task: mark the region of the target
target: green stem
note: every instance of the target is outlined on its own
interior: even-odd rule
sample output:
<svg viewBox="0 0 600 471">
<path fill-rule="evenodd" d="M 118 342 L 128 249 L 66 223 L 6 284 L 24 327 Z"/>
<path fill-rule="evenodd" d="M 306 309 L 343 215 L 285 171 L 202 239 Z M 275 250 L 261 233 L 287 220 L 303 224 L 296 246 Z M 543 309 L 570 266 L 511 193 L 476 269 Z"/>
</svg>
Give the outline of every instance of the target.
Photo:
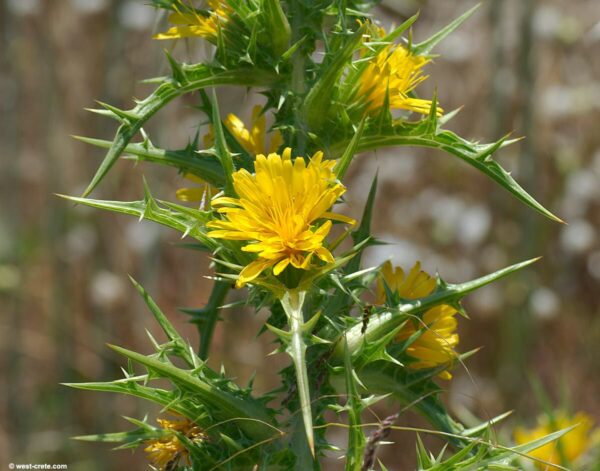
<svg viewBox="0 0 600 471">
<path fill-rule="evenodd" d="M 304 322 L 302 308 L 306 293 L 302 291 L 291 290 L 286 292 L 280 301 L 287 316 L 291 334 L 288 352 L 292 358 L 296 373 L 297 387 L 306 436 L 312 456 L 314 457 L 314 440 L 311 405 L 308 377 L 305 355 L 306 349 L 306 345 L 304 341 L 302 329 Z"/>
<path fill-rule="evenodd" d="M 215 281 L 215 282 L 205 309 L 206 318 L 202 324 L 198 324 L 200 339 L 199 355 L 201 359 L 206 360 L 209 350 L 221 307 L 231 287 L 231 282 Z"/>
<path fill-rule="evenodd" d="M 305 73 L 306 57 L 306 51 L 305 47 L 301 47 L 293 54 L 292 62 L 291 90 L 294 95 L 294 105 L 293 110 L 296 133 L 296 151 L 298 155 L 304 155 L 306 147 L 305 131 L 306 131 L 305 121 L 301 111 L 302 109 L 302 102 L 306 87 Z M 291 14 L 292 44 L 298 41 L 302 38 L 302 33 L 301 29 L 304 24 L 303 8 L 299 1 L 291 2 L 292 16 Z"/>
</svg>

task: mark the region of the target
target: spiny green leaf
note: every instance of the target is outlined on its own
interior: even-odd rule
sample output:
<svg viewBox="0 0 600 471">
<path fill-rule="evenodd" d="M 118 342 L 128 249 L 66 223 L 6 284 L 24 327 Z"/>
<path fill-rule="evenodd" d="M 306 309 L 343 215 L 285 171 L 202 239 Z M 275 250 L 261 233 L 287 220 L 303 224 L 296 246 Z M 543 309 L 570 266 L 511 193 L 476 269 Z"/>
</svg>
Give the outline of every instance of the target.
<svg viewBox="0 0 600 471">
<path fill-rule="evenodd" d="M 285 52 L 288 47 L 291 36 L 291 29 L 289 23 L 281 6 L 281 2 L 278 0 L 262 0 L 263 15 L 266 25 L 265 29 L 269 31 L 269 35 L 272 43 L 275 56 L 279 56 Z"/>
<path fill-rule="evenodd" d="M 530 452 L 542 447 L 547 444 L 559 439 L 577 427 L 577 425 L 573 425 L 573 426 L 551 433 L 545 436 L 527 443 L 509 448 L 502 448 L 494 454 L 492 458 L 478 462 L 479 469 L 485 469 L 485 466 L 492 463 L 507 464 L 514 459 L 515 454 L 525 455 Z M 554 468 L 569 471 L 565 467 L 553 464 Z M 543 460 L 539 460 L 535 459 L 535 461 L 544 464 L 550 464 Z"/>
<path fill-rule="evenodd" d="M 344 255 L 344 256 L 336 258 L 335 262 L 330 264 L 325 265 L 318 269 L 312 270 L 311 273 L 303 277 L 300 282 L 298 288 L 302 290 L 307 290 L 320 278 L 344 265 L 355 256 L 356 252 L 354 250 L 349 253 Z"/>
<path fill-rule="evenodd" d="M 544 207 L 522 188 L 512 177 L 508 172 L 489 156 L 489 150 L 501 148 L 514 142 L 503 139 L 498 147 L 497 143 L 487 144 L 477 144 L 468 141 L 447 130 L 438 130 L 433 133 L 425 132 L 429 128 L 425 119 L 423 122 L 415 123 L 402 122 L 397 124 L 392 131 L 380 132 L 371 129 L 365 130 L 358 147 L 358 153 L 383 147 L 396 146 L 410 146 L 425 147 L 442 150 L 459 158 L 483 173 L 489 177 L 525 204 L 545 216 L 557 222 L 564 222 Z M 346 144 L 337 144 L 330 149 L 331 155 L 335 157 L 341 155 Z"/>
<path fill-rule="evenodd" d="M 210 346 L 213 333 L 218 320 L 220 311 L 227 296 L 232 287 L 232 283 L 217 280 L 214 284 L 206 306 L 201 310 L 203 318 L 203 322 L 198 322 L 198 327 L 200 334 L 200 346 L 199 355 L 202 360 L 207 360 Z"/>
<path fill-rule="evenodd" d="M 459 17 L 454 20 L 449 24 L 426 40 L 420 43 L 413 45 L 412 52 L 416 55 L 426 55 L 430 54 L 434 47 L 442 40 L 461 25 L 465 20 L 471 16 L 480 5 L 481 4 L 477 4 Z"/>
<path fill-rule="evenodd" d="M 230 394 L 230 393 L 200 379 L 189 372 L 176 367 L 171 364 L 113 345 L 108 346 L 118 353 L 143 365 L 180 386 L 190 390 L 208 407 L 215 416 L 223 420 L 233 420 L 248 436 L 258 440 L 262 440 L 272 437 L 275 433 L 275 429 L 272 423 L 272 419 L 268 411 L 256 402 L 248 399 L 243 400 Z"/>
<path fill-rule="evenodd" d="M 394 41 L 399 37 L 415 23 L 419 16 L 420 12 L 417 13 L 410 17 L 405 21 L 393 30 L 388 33 L 382 40 L 384 42 L 390 42 Z"/>
<path fill-rule="evenodd" d="M 176 61 L 166 49 L 164 49 L 164 52 L 170 65 L 173 79 L 180 85 L 184 85 L 187 81 L 187 78 L 184 70 L 181 64 Z"/>
<path fill-rule="evenodd" d="M 221 163 L 225 179 L 225 193 L 229 196 L 235 196 L 235 191 L 233 185 L 233 178 L 234 168 L 232 156 L 228 148 L 226 143 L 221 120 L 220 113 L 216 96 L 216 92 L 213 91 L 212 108 L 212 114 L 216 153 Z"/>
<path fill-rule="evenodd" d="M 139 119 L 139 116 L 133 111 L 122 110 L 118 108 L 103 102 L 98 101 L 96 102 L 100 105 L 113 115 L 114 118 L 119 120 L 127 125 L 131 122 Z"/>
<path fill-rule="evenodd" d="M 277 336 L 282 343 L 287 346 L 290 342 L 292 337 L 292 333 L 276 327 L 268 323 L 264 325 L 267 329 Z"/>
<path fill-rule="evenodd" d="M 463 432 L 463 435 L 471 437 L 472 436 L 477 436 L 484 432 L 487 429 L 502 421 L 513 413 L 513 411 L 508 411 L 504 413 L 497 416 L 474 427 L 467 429 Z"/>
<path fill-rule="evenodd" d="M 365 28 L 362 25 L 358 30 L 349 37 L 342 48 L 332 53 L 333 57 L 331 61 L 325 64 L 322 68 L 320 77 L 310 91 L 304 101 L 303 112 L 307 122 L 313 130 L 319 130 L 327 116 L 327 111 L 332 98 L 333 92 L 338 83 L 339 79 L 346 67 L 349 60 L 362 40 Z"/>
<path fill-rule="evenodd" d="M 274 73 L 252 68 L 245 68 L 237 70 L 218 71 L 202 64 L 190 66 L 181 65 L 187 79 L 184 84 L 170 77 L 157 79 L 159 86 L 152 94 L 145 99 L 138 102 L 132 110 L 124 111 L 118 110 L 124 113 L 128 121 L 120 126 L 108 152 L 82 196 L 88 196 L 100 182 L 114 164 L 134 136 L 138 133 L 145 122 L 173 99 L 184 94 L 211 86 L 222 85 L 271 86 L 275 84 L 278 78 Z"/>
<path fill-rule="evenodd" d="M 161 207 L 157 204 L 156 200 L 144 200 L 128 202 L 101 200 L 68 196 L 66 195 L 56 195 L 73 202 L 111 211 L 124 214 L 134 215 L 141 219 L 145 219 L 153 221 L 174 229 L 186 235 L 188 235 L 198 240 L 213 250 L 217 248 L 215 241 L 206 235 L 202 226 L 206 221 L 207 216 L 201 216 L 202 212 L 195 210 L 199 217 L 195 218 L 183 211 L 177 211 Z M 173 207 L 173 203 L 168 204 Z M 185 208 L 189 210 L 192 208 Z"/>
<path fill-rule="evenodd" d="M 169 166 L 176 168 L 185 173 L 190 173 L 199 177 L 211 184 L 220 188 L 224 183 L 224 176 L 222 168 L 218 161 L 213 156 L 199 155 L 190 147 L 180 150 L 165 150 L 143 143 L 130 143 L 123 150 L 123 158 L 128 159 L 134 158 L 137 160 L 142 160 Z M 72 136 L 78 140 L 102 148 L 111 148 L 112 141 L 91 138 L 78 136 Z"/>
<path fill-rule="evenodd" d="M 193 358 L 188 345 L 173 326 L 152 298 L 136 280 L 130 276 L 130 279 L 134 286 L 142 297 L 153 315 L 169 339 L 175 343 L 178 347 L 178 355 L 184 358 L 190 367 L 196 366 L 197 361 Z"/>
<path fill-rule="evenodd" d="M 363 118 L 360 123 L 353 137 L 342 155 L 338 160 L 334 168 L 334 172 L 339 180 L 342 181 L 349 166 L 357 150 L 364 128 L 366 118 Z"/>
<path fill-rule="evenodd" d="M 147 430 L 137 429 L 132 431 L 109 433 L 104 433 L 72 437 L 73 439 L 83 441 L 103 442 L 112 443 L 136 443 L 160 436 L 159 434 L 150 434 Z"/>
<path fill-rule="evenodd" d="M 389 356 L 386 350 L 387 345 L 392 341 L 405 324 L 402 323 L 397 326 L 378 338 L 369 340 L 365 336 L 359 348 L 351 351 L 351 357 L 353 357 L 353 364 L 357 371 L 360 371 L 363 366 L 378 360 L 389 361 L 399 363 L 398 361 Z M 334 349 L 334 357 L 338 357 L 341 355 L 336 351 Z M 347 340 L 344 344 L 348 349 Z M 361 324 L 361 329 L 363 328 Z M 336 347 L 340 344 L 338 343 Z"/>
<path fill-rule="evenodd" d="M 371 224 L 378 183 L 378 176 L 376 173 L 372 181 L 364 208 L 360 224 L 358 228 L 352 233 L 352 238 L 355 245 L 360 244 L 371 238 Z M 362 253 L 362 249 L 355 258 L 348 264 L 347 271 L 349 272 L 356 271 L 360 265 L 360 258 Z"/>
<path fill-rule="evenodd" d="M 429 469 L 434 463 L 429 453 L 425 447 L 419 434 L 417 434 L 416 439 L 416 443 L 417 459 L 418 469 L 421 470 Z"/>
<path fill-rule="evenodd" d="M 201 412 L 198 406 L 190 404 L 188 400 L 182 401 L 178 392 L 149 387 L 138 383 L 147 381 L 148 375 L 133 377 L 107 382 L 67 383 L 62 383 L 63 385 L 77 389 L 102 392 L 110 392 L 114 393 L 134 396 L 157 404 L 173 412 L 181 415 L 193 420 L 201 416 Z"/>
</svg>

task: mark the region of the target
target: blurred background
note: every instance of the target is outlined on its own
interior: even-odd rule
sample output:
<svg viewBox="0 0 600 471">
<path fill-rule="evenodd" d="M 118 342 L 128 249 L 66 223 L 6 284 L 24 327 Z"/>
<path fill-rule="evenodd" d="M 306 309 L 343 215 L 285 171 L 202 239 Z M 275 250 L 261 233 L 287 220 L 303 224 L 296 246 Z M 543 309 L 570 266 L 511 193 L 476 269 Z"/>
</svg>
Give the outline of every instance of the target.
<svg viewBox="0 0 600 471">
<path fill-rule="evenodd" d="M 568 225 L 555 224 L 528 209 L 476 171 L 449 155 L 422 149 L 396 149 L 357 158 L 350 179 L 346 212 L 359 217 L 373 175 L 379 170 L 380 186 L 374 230 L 378 237 L 394 244 L 370 250 L 365 263 L 379 263 L 392 256 L 394 263 L 408 268 L 417 260 L 449 281 L 464 281 L 537 255 L 545 258 L 523 273 L 484 289 L 464 300 L 471 319 L 460 319 L 461 351 L 485 347 L 462 368 L 456 368 L 452 382 L 443 382 L 449 407 L 461 418 L 468 419 L 466 409 L 484 419 L 511 408 L 517 412 L 502 429 L 508 432 L 518 423 L 531 424 L 541 409 L 526 378 L 532 373 L 539 378 L 555 405 L 571 404 L 573 409 L 587 412 L 600 427 L 600 139 L 600 3 L 592 0 L 486 0 L 476 14 L 438 47 L 439 58 L 428 66 L 429 79 L 419 91 L 427 98 L 436 86 L 444 110 L 465 107 L 447 127 L 467 138 L 490 142 L 509 132 L 527 138 L 495 155 L 541 203 L 567 221 Z M 0 0 L 0 197 L 0 463 L 67 463 L 72 470 L 145 469 L 143 452 L 111 451 L 106 445 L 75 442 L 71 436 L 129 429 L 121 415 L 154 419 L 156 409 L 135 399 L 74 390 L 58 385 L 62 382 L 110 380 L 119 377 L 122 360 L 104 346 L 107 342 L 148 353 L 151 348 L 144 329 L 162 338 L 126 275 L 131 274 L 150 292 L 187 339 L 196 344 L 197 333 L 177 307 L 199 307 L 206 301 L 211 283 L 206 255 L 178 248 L 179 235 L 155 225 L 66 203 L 53 194 L 80 195 L 104 154 L 71 138 L 70 134 L 112 139 L 114 122 L 85 111 L 96 99 L 124 108 L 151 91 L 138 80 L 166 73 L 163 47 L 174 46 L 149 39 L 161 25 L 154 9 L 134 0 Z M 263 319 L 242 310 L 228 310 L 217 330 L 210 362 L 215 368 L 222 364 L 244 384 L 255 370 L 257 391 L 269 390 L 276 378 L 274 365 L 285 366 L 286 358 L 265 359 L 271 338 L 255 336 Z M 140 200 L 142 175 L 147 178 L 156 197 L 171 199 L 184 180 L 174 171 L 120 161 L 93 196 L 103 199 Z M 420 1 L 388 0 L 376 12 L 386 27 L 421 10 L 414 32 L 416 40 L 424 39 L 476 3 L 469 0 Z M 170 105 L 145 127 L 155 144 L 164 147 L 183 147 L 204 119 L 192 106 L 199 100 L 193 95 Z M 398 444 L 385 450 L 390 471 L 414 468 L 414 435 L 394 432 Z M 223 107 L 247 120 L 255 99 L 243 90 L 230 88 L 220 95 Z M 201 52 L 182 42 L 175 47 L 174 55 L 182 60 Z M 404 415 L 398 425 L 423 424 L 416 418 Z"/>
</svg>

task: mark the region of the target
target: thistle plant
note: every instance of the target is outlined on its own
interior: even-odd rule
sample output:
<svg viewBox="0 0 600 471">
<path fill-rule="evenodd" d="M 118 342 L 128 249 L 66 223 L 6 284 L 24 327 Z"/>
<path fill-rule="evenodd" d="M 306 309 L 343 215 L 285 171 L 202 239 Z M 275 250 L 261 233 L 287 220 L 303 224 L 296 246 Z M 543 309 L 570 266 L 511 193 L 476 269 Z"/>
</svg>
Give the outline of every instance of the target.
<svg viewBox="0 0 600 471">
<path fill-rule="evenodd" d="M 364 249 L 382 242 L 371 232 L 378 178 L 374 179 L 359 221 L 335 208 L 350 188 L 345 176 L 356 155 L 383 147 L 416 146 L 432 148 L 460 159 L 486 175 L 534 211 L 554 221 L 561 221 L 532 197 L 493 159 L 496 152 L 515 141 L 504 138 L 490 144 L 473 143 L 444 128 L 457 111 L 444 112 L 436 96 L 420 98 L 417 93 L 430 68 L 435 46 L 472 14 L 470 10 L 428 39 L 415 43 L 412 32 L 417 16 L 386 32 L 368 12 L 375 2 L 350 0 L 210 0 L 201 6 L 185 0 L 152 0 L 154 8 L 167 10 L 169 25 L 153 38 L 162 41 L 204 41 L 212 45 L 209 61 L 187 65 L 166 52 L 171 74 L 147 80 L 157 88 L 127 111 L 101 102 L 97 113 L 117 121 L 119 126 L 112 142 L 84 137 L 78 139 L 109 150 L 82 197 L 65 197 L 77 203 L 130 215 L 167 226 L 194 242 L 187 245 L 210 254 L 215 282 L 207 305 L 192 312 L 191 321 L 199 327 L 200 345 L 192 345 L 183 339 L 147 292 L 133 281 L 166 338 L 150 340 L 154 353 L 142 354 L 117 346 L 110 347 L 129 361 L 123 377 L 114 381 L 70 384 L 75 388 L 129 395 L 160 405 L 164 414 L 157 418 L 129 419 L 134 430 L 79 437 L 83 439 L 122 443 L 123 448 L 142 447 L 154 469 L 321 469 L 323 456 L 331 450 L 343 456 L 346 470 L 387 469 L 377 461 L 377 449 L 407 409 L 420 413 L 432 427 L 418 432 L 435 434 L 447 444 L 437 456 L 426 450 L 419 435 L 415 435 L 419 470 L 517 469 L 523 457 L 565 470 L 555 461 L 531 454 L 571 431 L 572 427 L 519 436 L 518 444 L 496 442 L 490 429 L 509 414 L 467 428 L 449 413 L 440 396 L 443 382 L 451 380 L 451 371 L 476 352 L 458 353 L 457 323 L 466 317 L 460 302 L 467 294 L 530 265 L 536 260 L 523 261 L 464 283 L 450 284 L 440 275 L 427 274 L 419 267 L 363 266 Z M 262 397 L 207 365 L 213 334 L 231 289 L 243 289 L 245 304 L 254 310 L 267 309 L 271 315 L 260 331 L 275 334 L 277 352 L 290 355 L 289 366 L 280 371 L 280 385 Z M 173 168 L 195 184 L 177 191 L 178 202 L 155 199 L 146 183 L 139 201 L 107 201 L 89 197 L 120 157 Z M 142 127 L 173 99 L 192 94 L 198 99 L 198 122 L 206 125 L 204 139 L 195 135 L 183 149 L 159 148 Z M 248 127 L 234 113 L 222 119 L 214 88 L 227 85 L 250 88 L 266 97 L 265 103 L 255 109 Z M 364 411 L 385 398 L 395 409 L 369 436 Z M 347 446 L 338 450 L 328 439 L 327 429 L 335 426 L 347 429 Z M 155 384 L 156 379 L 169 382 L 168 389 Z"/>
</svg>

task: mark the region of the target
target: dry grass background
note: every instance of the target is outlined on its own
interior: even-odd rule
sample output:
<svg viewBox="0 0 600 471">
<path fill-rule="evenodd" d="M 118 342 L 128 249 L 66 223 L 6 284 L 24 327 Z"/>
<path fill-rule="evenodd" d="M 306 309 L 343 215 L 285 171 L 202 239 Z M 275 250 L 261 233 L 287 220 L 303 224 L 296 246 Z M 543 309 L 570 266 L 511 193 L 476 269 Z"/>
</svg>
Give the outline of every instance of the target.
<svg viewBox="0 0 600 471">
<path fill-rule="evenodd" d="M 600 425 L 600 239 L 597 232 L 600 225 L 600 5 L 594 0 L 487 0 L 473 18 L 441 46 L 422 94 L 437 88 L 444 109 L 464 108 L 448 127 L 469 138 L 496 139 L 509 130 L 528 139 L 500 152 L 499 158 L 536 197 L 570 224 L 565 227 L 540 218 L 461 162 L 441 153 L 403 148 L 359 157 L 349 180 L 348 213 L 359 215 L 371 178 L 378 169 L 381 183 L 374 229 L 379 236 L 395 244 L 369 252 L 369 261 L 376 264 L 391 255 L 405 267 L 418 259 L 450 281 L 461 281 L 540 254 L 545 258 L 526 273 L 472 295 L 465 301 L 472 320 L 460 320 L 461 350 L 485 346 L 446 386 L 448 404 L 462 417 L 466 408 L 482 417 L 516 408 L 518 420 L 530 421 L 539 409 L 525 377 L 531 371 L 540 377 L 555 402 L 566 396 L 575 409 L 588 411 Z M 68 463 L 71 470 L 144 469 L 144 456 L 70 440 L 69 436 L 128 428 L 121 415 L 142 417 L 149 406 L 132 399 L 71 390 L 57 383 L 116 378 L 122 362 L 103 345 L 107 342 L 149 352 L 145 329 L 159 333 L 127 279 L 128 272 L 145 286 L 186 336 L 195 342 L 198 336 L 177 306 L 200 306 L 206 301 L 210 285 L 206 256 L 177 248 L 178 235 L 150 224 L 70 205 L 52 193 L 79 194 L 99 163 L 103 152 L 70 139 L 71 134 L 111 139 L 114 123 L 82 110 L 97 99 L 124 107 L 149 90 L 137 80 L 164 73 L 163 44 L 149 40 L 158 20 L 152 9 L 137 1 L 95 0 L 1 0 L 0 5 L 0 156 L 0 467 L 9 462 Z M 226 312 L 216 334 L 211 363 L 224 366 L 243 382 L 256 370 L 258 391 L 273 385 L 275 367 L 284 364 L 285 358 L 264 358 L 271 348 L 268 338 L 254 338 L 261 319 L 242 310 Z M 112 199 L 139 200 L 143 174 L 156 195 L 170 199 L 183 180 L 174 172 L 120 161 L 94 196 Z M 475 2 L 388 0 L 379 9 L 386 25 L 422 10 L 414 32 L 417 39 L 425 37 L 471 6 Z M 155 143 L 164 147 L 183 145 L 202 121 L 191 97 L 165 108 L 146 128 Z M 386 451 L 390 470 L 411 469 L 414 437 L 407 433 L 396 433 L 397 446 Z M 247 118 L 254 99 L 243 90 L 229 89 L 220 94 L 223 107 Z M 203 53 L 182 43 L 174 51 L 180 59 Z M 419 423 L 415 417 L 405 417 L 399 424 Z"/>
</svg>

